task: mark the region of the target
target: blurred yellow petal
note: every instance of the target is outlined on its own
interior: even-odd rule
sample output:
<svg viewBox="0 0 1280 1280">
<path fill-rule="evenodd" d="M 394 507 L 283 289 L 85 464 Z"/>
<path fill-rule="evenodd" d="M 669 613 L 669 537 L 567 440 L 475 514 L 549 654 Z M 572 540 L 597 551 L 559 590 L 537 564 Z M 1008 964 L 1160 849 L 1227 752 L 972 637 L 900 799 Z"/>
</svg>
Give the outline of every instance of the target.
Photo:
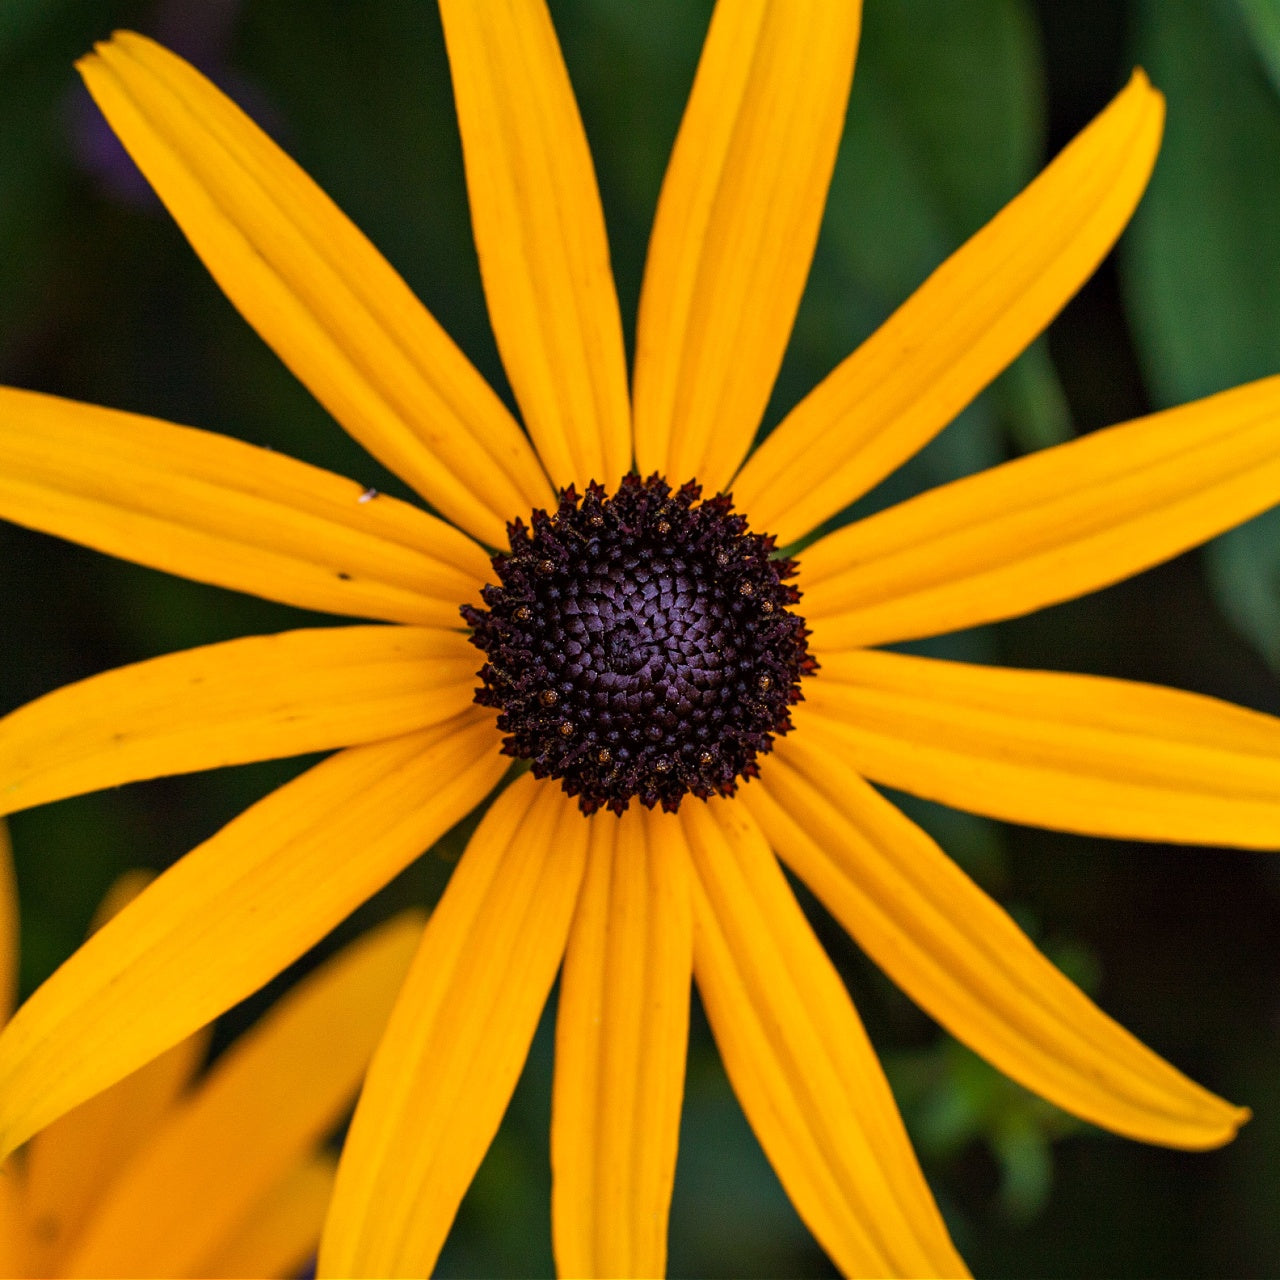
<svg viewBox="0 0 1280 1280">
<path fill-rule="evenodd" d="M 9 1151 L 58 1116 L 149 1060 L 259 987 L 306 950 L 480 802 L 506 769 L 491 714 L 476 709 L 457 720 L 395 740 L 346 749 L 264 798 L 159 877 L 140 897 L 82 946 L 22 1007 L 0 1037 L 0 1151 Z"/>
<path fill-rule="evenodd" d="M 574 95 L 544 0 L 442 0 L 440 5 L 462 140 L 471 216 L 490 317 L 505 368 L 538 452 L 556 485 L 582 488 L 592 479 L 612 490 L 631 465 L 631 434 L 622 329 L 595 173 Z"/>
<path fill-rule="evenodd" d="M 966 1275 L 966 1267 L 956 1252 L 919 1169 L 884 1075 L 846 990 L 803 915 L 758 827 L 740 803 L 684 804 L 680 814 L 694 865 L 694 964 L 699 990 L 729 1077 L 750 1122 L 797 1211 L 842 1273 L 869 1277 Z"/>
<path fill-rule="evenodd" d="M 23 1188 L 18 1168 L 12 1160 L 0 1166 L 0 1276 L 16 1277 L 34 1274 L 28 1267 L 26 1227 L 24 1219 Z"/>
<path fill-rule="evenodd" d="M 414 627 L 356 626 L 279 633 L 211 645 L 120 668 L 55 691 L 0 720 L 0 813 L 136 780 L 311 752 L 398 736 L 462 714 L 471 705 L 479 657 L 461 634 Z"/>
<path fill-rule="evenodd" d="M 1280 849 L 1280 720 L 1208 697 L 1145 684 L 1071 674 L 991 668 L 869 651 L 823 656 L 822 676 L 806 689 L 808 701 L 794 710 L 795 735 L 823 742 L 867 778 L 954 806 L 1016 822 L 1087 834 L 1172 842 Z"/>
<path fill-rule="evenodd" d="M 1149 179 L 1163 128 L 1163 98 L 1138 71 L 1123 92 L 1029 186 L 943 264 L 879 330 L 809 394 L 748 461 L 732 484 L 738 507 L 750 514 L 754 527 L 776 534 L 782 546 L 794 541 L 862 495 L 928 442 L 1034 339 L 1095 270 L 1128 221 Z"/>
<path fill-rule="evenodd" d="M 120 1172 L 155 1131 L 204 1060 L 209 1039 L 207 1029 L 194 1034 L 97 1095 L 69 1111 L 33 1137 L 26 1151 L 26 1209 L 30 1239 L 30 1275 L 60 1274 L 69 1249 L 74 1246 L 86 1222 Z"/>
<path fill-rule="evenodd" d="M 927 492 L 821 539 L 802 556 L 803 609 L 819 649 L 848 648 L 933 635 L 1021 614 L 1104 587 L 1172 557 L 1269 508 L 1280 498 L 1280 377 L 1273 377 L 1057 446 Z"/>
<path fill-rule="evenodd" d="M 16 1001 L 19 958 L 19 924 L 17 890 L 10 839 L 6 823 L 0 818 L 0 1027 L 8 1018 Z"/>
<path fill-rule="evenodd" d="M 727 488 L 760 423 L 777 374 L 809 270 L 845 114 L 859 32 L 862 2 L 811 3 L 806 0 L 721 0 L 714 12 L 696 77 L 664 182 L 649 246 L 637 326 L 634 402 L 637 467 L 643 476 L 658 470 L 674 483 L 696 478 L 708 493 Z"/>
<path fill-rule="evenodd" d="M 212 1069 L 114 1184 L 67 1264 L 69 1274 L 103 1276 L 206 1276 L 207 1265 L 256 1207 L 335 1125 L 354 1098 L 422 934 L 423 918 L 412 911 L 396 918 L 354 942 L 296 986 L 214 1063 Z"/>
<path fill-rule="evenodd" d="M 75 1244 L 84 1223 L 116 1177 L 160 1123 L 195 1074 L 206 1055 L 212 1028 L 205 1027 L 99 1094 L 69 1111 L 33 1137 L 25 1152 L 25 1207 L 28 1235 L 27 1275 L 58 1275 L 68 1250 Z M 92 934 L 126 907 L 156 877 L 154 872 L 136 868 L 117 877 L 100 903 L 89 928 Z"/>
<path fill-rule="evenodd" d="M 202 1269 L 203 1276 L 233 1280 L 243 1277 L 293 1277 L 302 1273 L 315 1252 L 332 1191 L 337 1159 L 323 1152 L 291 1171 Z"/>
<path fill-rule="evenodd" d="M 1037 950 L 1011 918 L 959 869 L 931 839 L 856 774 L 829 743 L 800 732 L 780 740 L 762 771 L 761 783 L 744 789 L 742 799 L 776 850 L 883 970 L 940 1023 L 1007 1075 L 1074 1114 L 1132 1138 L 1179 1147 L 1213 1147 L 1230 1139 L 1247 1114 L 1208 1093 L 1161 1059 L 1100 1010 Z"/>
<path fill-rule="evenodd" d="M 486 554 L 467 536 L 413 506 L 383 495 L 363 502 L 364 487 L 325 471 L 223 436 L 36 393 L 0 387 L 0 517 L 180 576 L 326 612 L 445 627 L 458 626 L 458 604 L 474 599 L 491 574 Z"/>
<path fill-rule="evenodd" d="M 560 1276 L 651 1277 L 666 1273 L 667 1221 L 674 1179 L 687 1045 L 692 964 L 692 919 L 688 854 L 678 819 L 644 811 L 635 804 L 620 818 L 606 811 L 593 816 L 586 875 L 566 950 L 559 1000 L 552 1115 L 553 1229 L 557 1269 Z"/>
<path fill-rule="evenodd" d="M 149 868 L 132 868 L 119 875 L 109 886 L 94 912 L 87 932 L 90 936 L 113 918 L 140 894 L 156 878 L 157 872 Z"/>
<path fill-rule="evenodd" d="M 505 544 L 505 524 L 512 514 L 550 501 L 550 489 L 528 442 L 493 392 L 380 254 L 309 177 L 234 104 L 184 61 L 153 42 L 131 32 L 120 32 L 77 65 L 100 109 L 231 301 L 315 396 L 358 441 L 453 521 L 489 545 Z"/>
<path fill-rule="evenodd" d="M 513 1091 L 562 956 L 585 865 L 589 825 L 558 785 L 523 775 L 495 801 L 472 838 L 431 920 L 373 1063 L 346 1142 L 321 1248 L 319 1272 L 325 1276 L 421 1276 L 430 1274 L 462 1198 L 493 1137 Z"/>
</svg>

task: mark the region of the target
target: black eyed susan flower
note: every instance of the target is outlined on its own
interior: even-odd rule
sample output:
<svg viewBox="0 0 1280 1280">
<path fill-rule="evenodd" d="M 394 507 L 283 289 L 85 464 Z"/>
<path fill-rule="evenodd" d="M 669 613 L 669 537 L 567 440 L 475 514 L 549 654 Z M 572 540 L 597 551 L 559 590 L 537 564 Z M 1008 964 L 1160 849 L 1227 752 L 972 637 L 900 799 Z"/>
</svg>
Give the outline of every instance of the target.
<svg viewBox="0 0 1280 1280">
<path fill-rule="evenodd" d="M 1265 716 L 1178 691 L 1082 676 L 973 667 L 876 648 L 1028 612 L 1120 580 L 1254 515 L 1280 498 L 1280 379 L 1270 379 L 1084 438 L 935 490 L 781 556 L 927 443 L 1041 331 L 1108 251 L 1141 196 L 1159 143 L 1163 101 L 1140 72 L 1087 129 L 751 452 L 807 275 L 854 67 L 858 4 L 718 4 L 661 195 L 646 268 L 630 386 L 592 162 L 552 26 L 542 1 L 441 2 L 488 312 L 524 430 L 368 242 L 286 156 L 187 64 L 139 36 L 121 33 L 80 64 L 100 107 L 231 300 L 342 425 L 439 514 L 231 439 L 23 391 L 0 392 L 0 515 L 184 576 L 377 623 L 241 639 L 113 671 L 48 695 L 0 722 L 0 811 L 159 774 L 341 748 L 235 820 L 163 875 L 40 988 L 0 1038 L 0 1139 L 11 1148 L 261 985 L 498 788 L 513 755 L 530 766 L 489 805 L 430 922 L 371 1067 L 341 1162 L 319 1261 L 323 1275 L 426 1274 L 501 1118 L 552 984 L 561 973 L 552 1128 L 554 1246 L 563 1275 L 660 1274 L 675 1161 L 692 973 L 737 1096 L 798 1211 L 841 1271 L 866 1275 L 963 1273 L 852 1003 L 789 890 L 779 856 L 922 1008 L 1007 1074 L 1075 1115 L 1137 1139 L 1193 1149 L 1227 1142 L 1246 1114 L 1201 1089 L 1118 1027 L 1041 955 L 1013 921 L 871 785 L 875 781 L 984 814 L 1082 833 L 1270 848 L 1280 845 L 1280 725 Z"/>
<path fill-rule="evenodd" d="M 408 911 L 350 945 L 293 989 L 201 1076 L 211 1028 L 204 1027 L 44 1128 L 0 1173 L 0 1274 L 7 1276 L 262 1277 L 296 1275 L 314 1255 L 332 1188 L 336 1159 L 321 1145 L 353 1100 L 421 934 L 422 917 Z M 6 827 L 0 824 L 0 1021 L 10 1013 L 17 959 L 16 903 Z M 98 910 L 98 923 L 111 918 L 143 888 L 150 876 L 135 871 L 119 878 Z M 340 1044 L 332 1041 L 335 1022 L 345 1029 Z"/>
</svg>

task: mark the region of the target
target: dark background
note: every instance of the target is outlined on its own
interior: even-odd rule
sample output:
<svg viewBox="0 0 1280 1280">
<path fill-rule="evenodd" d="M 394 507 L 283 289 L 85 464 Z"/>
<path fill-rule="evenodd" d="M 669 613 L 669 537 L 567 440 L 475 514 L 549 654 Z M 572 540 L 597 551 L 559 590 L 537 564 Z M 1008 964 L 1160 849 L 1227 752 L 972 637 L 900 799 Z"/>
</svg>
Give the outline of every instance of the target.
<svg viewBox="0 0 1280 1280">
<path fill-rule="evenodd" d="M 931 446 L 862 505 L 868 509 L 1027 450 L 1280 369 L 1280 0 L 870 0 L 845 136 L 812 276 L 766 429 L 1101 108 L 1140 62 L 1170 99 L 1165 146 L 1149 193 L 1120 247 L 1039 344 Z M 368 233 L 508 400 L 482 303 L 438 18 L 429 0 L 6 0 L 0 6 L 0 380 L 235 434 L 398 493 L 404 491 L 339 431 L 227 304 L 103 126 L 70 65 L 94 41 L 122 24 L 159 36 L 203 68 L 290 149 Z M 1011 827 L 912 803 L 908 807 L 1020 919 L 1052 957 L 1146 1042 L 1256 1116 L 1232 1147 L 1205 1155 L 1164 1152 L 1105 1135 L 1030 1097 L 943 1036 L 815 909 L 812 916 L 866 1018 L 958 1244 L 979 1275 L 1280 1276 L 1280 870 L 1272 855 L 1097 841 Z M 1280 713 L 1280 518 L 1264 517 L 1206 548 L 1085 600 L 928 645 L 937 654 L 1160 681 Z M 0 524 L 0 713 L 72 679 L 193 644 L 330 620 L 167 577 Z M 688 0 L 555 0 L 552 7 L 596 159 L 629 341 L 649 225 L 710 8 Z M 97 898 L 124 867 L 164 867 L 302 765 L 295 761 L 147 783 L 46 807 L 12 819 L 23 911 L 23 991 L 30 991 L 79 941 Z M 697 1010 L 670 1244 L 675 1275 L 827 1274 L 829 1266 L 787 1203 L 736 1107 Z M 464 1206 L 440 1267 L 448 1275 L 550 1272 L 547 1148 L 552 1043 L 546 1018 L 509 1116 Z M 340 930 L 329 946 L 406 903 L 434 901 L 464 838 L 455 832 Z M 219 1045 L 281 988 L 279 983 L 223 1020 Z"/>
</svg>

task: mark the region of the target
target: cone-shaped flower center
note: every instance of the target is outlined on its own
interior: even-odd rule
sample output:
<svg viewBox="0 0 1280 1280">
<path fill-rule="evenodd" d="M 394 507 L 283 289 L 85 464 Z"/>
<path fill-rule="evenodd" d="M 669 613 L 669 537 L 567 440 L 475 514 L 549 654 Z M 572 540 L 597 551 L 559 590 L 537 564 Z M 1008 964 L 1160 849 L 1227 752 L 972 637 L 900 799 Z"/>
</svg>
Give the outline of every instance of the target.
<svg viewBox="0 0 1280 1280">
<path fill-rule="evenodd" d="M 581 500 L 570 487 L 554 515 L 535 511 L 531 530 L 518 520 L 509 527 L 512 550 L 492 559 L 501 585 L 483 588 L 486 608 L 464 607 L 461 613 L 474 630 L 472 641 L 487 655 L 475 701 L 499 709 L 506 753 L 531 761 L 535 776 L 559 778 L 588 815 L 605 805 L 621 814 L 633 798 L 674 812 L 685 795 L 732 794 L 739 778 L 757 774 L 755 758 L 791 727 L 788 707 L 800 699 L 799 679 L 815 669 L 802 619 L 790 611 L 800 592 L 783 581 L 795 572 L 793 561 L 771 557 L 775 539 L 752 533 L 724 495 L 699 503 L 700 487 L 690 482 L 674 494 L 662 478 L 628 475 L 612 498 L 595 483 Z"/>
</svg>

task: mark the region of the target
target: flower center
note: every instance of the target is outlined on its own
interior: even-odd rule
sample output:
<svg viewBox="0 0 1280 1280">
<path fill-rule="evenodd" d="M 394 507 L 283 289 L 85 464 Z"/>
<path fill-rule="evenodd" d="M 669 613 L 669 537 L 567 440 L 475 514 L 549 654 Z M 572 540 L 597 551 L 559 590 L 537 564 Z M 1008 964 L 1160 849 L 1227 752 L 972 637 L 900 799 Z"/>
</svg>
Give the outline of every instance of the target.
<svg viewBox="0 0 1280 1280">
<path fill-rule="evenodd" d="M 804 621 L 787 608 L 799 600 L 799 590 L 783 581 L 795 573 L 794 561 L 772 557 L 774 538 L 750 533 L 726 495 L 699 502 L 700 486 L 690 482 L 675 493 L 656 475 L 644 481 L 629 474 L 612 497 L 594 483 L 582 499 L 569 487 L 554 514 L 534 511 L 530 529 L 519 519 L 509 526 L 512 550 L 492 558 L 501 586 L 486 586 L 481 594 L 487 608 L 463 607 L 474 644 L 487 654 L 475 702 L 498 709 L 506 754 L 529 760 L 535 776 L 559 778 L 587 815 L 604 806 L 621 815 L 633 799 L 674 812 L 685 795 L 733 794 L 739 779 L 757 775 L 756 757 L 791 727 L 788 708 L 801 698 L 799 679 L 817 668 L 807 649 Z"/>
</svg>

